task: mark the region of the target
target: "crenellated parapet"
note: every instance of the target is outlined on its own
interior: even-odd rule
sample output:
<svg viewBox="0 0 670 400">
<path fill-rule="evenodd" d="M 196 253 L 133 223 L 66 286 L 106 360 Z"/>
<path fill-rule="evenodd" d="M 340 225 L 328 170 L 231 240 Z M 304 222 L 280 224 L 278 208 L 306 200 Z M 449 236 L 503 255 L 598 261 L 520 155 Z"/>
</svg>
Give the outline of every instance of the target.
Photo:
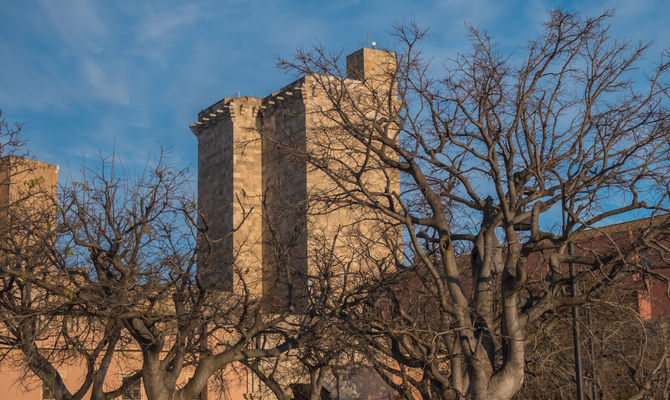
<svg viewBox="0 0 670 400">
<path fill-rule="evenodd" d="M 238 123 L 250 120 L 257 116 L 262 107 L 261 104 L 262 100 L 258 98 L 249 96 L 242 97 L 227 97 L 199 112 L 197 121 L 189 126 L 196 137 L 207 128 L 217 124 L 219 121 L 230 121 L 234 123 Z"/>
</svg>

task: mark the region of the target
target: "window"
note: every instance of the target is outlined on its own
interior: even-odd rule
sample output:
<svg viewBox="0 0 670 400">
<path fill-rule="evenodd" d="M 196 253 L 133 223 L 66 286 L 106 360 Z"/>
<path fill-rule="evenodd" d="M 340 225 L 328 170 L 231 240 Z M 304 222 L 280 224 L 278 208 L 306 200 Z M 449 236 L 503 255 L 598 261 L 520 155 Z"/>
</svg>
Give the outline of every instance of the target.
<svg viewBox="0 0 670 400">
<path fill-rule="evenodd" d="M 261 392 L 262 390 L 261 382 L 257 375 L 250 370 L 248 369 L 246 370 L 247 376 L 247 392 L 251 394 L 256 394 Z"/>
<path fill-rule="evenodd" d="M 142 398 L 141 383 L 141 379 L 138 379 L 127 387 L 122 396 L 122 400 L 141 400 Z"/>
<path fill-rule="evenodd" d="M 41 399 L 46 400 L 56 399 L 50 387 L 43 382 L 42 383 L 42 395 Z M 67 375 L 66 371 L 62 371 L 59 373 L 61 379 L 65 379 Z"/>
<path fill-rule="evenodd" d="M 48 386 L 43 382 L 42 385 L 42 397 L 40 397 L 44 400 L 53 399 L 55 399 L 55 398 L 50 387 Z"/>
</svg>

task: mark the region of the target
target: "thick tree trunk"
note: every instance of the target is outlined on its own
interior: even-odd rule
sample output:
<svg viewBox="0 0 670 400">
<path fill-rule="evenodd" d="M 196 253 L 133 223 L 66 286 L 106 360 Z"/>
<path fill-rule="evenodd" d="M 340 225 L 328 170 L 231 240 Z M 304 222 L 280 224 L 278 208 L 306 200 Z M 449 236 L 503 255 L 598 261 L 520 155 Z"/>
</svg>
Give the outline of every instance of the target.
<svg viewBox="0 0 670 400">
<path fill-rule="evenodd" d="M 160 354 L 160 348 L 157 350 L 144 350 L 143 373 L 143 380 L 145 391 L 147 396 L 147 400 L 174 400 L 175 388 L 176 382 L 166 375 L 161 365 Z"/>
</svg>

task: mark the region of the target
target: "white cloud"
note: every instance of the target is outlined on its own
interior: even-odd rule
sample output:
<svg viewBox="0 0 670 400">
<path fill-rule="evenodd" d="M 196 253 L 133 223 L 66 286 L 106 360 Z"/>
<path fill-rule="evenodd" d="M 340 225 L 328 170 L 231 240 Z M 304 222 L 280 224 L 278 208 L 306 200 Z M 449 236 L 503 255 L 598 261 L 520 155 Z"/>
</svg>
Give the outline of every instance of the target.
<svg viewBox="0 0 670 400">
<path fill-rule="evenodd" d="M 141 24 L 138 29 L 138 40 L 142 41 L 163 40 L 177 33 L 178 28 L 191 24 L 201 18 L 204 14 L 198 6 L 194 4 L 188 4 L 173 8 L 168 7 L 160 9 L 151 8 L 147 10 L 145 15 L 141 19 Z"/>
</svg>

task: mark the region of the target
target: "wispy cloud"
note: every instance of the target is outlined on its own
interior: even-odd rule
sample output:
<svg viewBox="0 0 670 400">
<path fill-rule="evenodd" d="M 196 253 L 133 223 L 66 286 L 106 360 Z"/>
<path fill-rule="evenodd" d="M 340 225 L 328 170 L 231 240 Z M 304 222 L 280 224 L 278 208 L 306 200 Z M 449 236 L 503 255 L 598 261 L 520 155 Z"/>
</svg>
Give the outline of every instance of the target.
<svg viewBox="0 0 670 400">
<path fill-rule="evenodd" d="M 141 18 L 141 22 L 137 31 L 138 41 L 166 40 L 177 34 L 180 27 L 190 25 L 206 14 L 198 4 L 186 4 L 175 7 L 167 6 L 161 7 L 159 3 L 146 10 L 146 14 Z"/>
<path fill-rule="evenodd" d="M 98 52 L 102 51 L 105 45 L 103 42 L 109 38 L 109 33 L 104 22 L 99 16 L 93 5 L 95 3 L 85 0 L 62 0 L 56 1 L 40 0 L 39 3 L 48 18 L 48 20 L 58 34 L 62 37 L 62 42 L 68 44 L 70 47 L 85 51 Z"/>
<path fill-rule="evenodd" d="M 103 71 L 99 64 L 92 59 L 88 58 L 83 58 L 81 66 L 84 76 L 89 85 L 91 96 L 92 97 L 122 105 L 129 105 L 129 96 L 126 87 L 128 82 L 120 71 Z"/>
</svg>

